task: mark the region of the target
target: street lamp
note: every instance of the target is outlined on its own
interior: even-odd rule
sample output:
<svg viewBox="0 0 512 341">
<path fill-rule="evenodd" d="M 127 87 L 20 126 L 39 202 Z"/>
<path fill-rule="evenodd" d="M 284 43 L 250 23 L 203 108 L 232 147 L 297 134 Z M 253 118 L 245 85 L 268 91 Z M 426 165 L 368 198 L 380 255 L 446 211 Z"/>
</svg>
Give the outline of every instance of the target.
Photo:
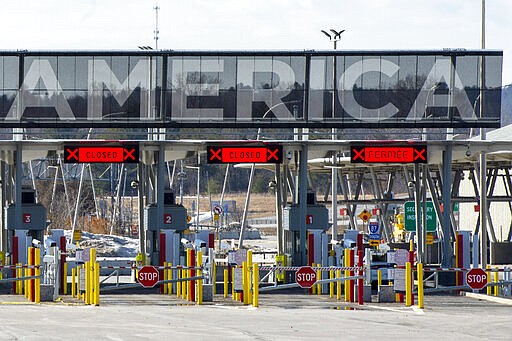
<svg viewBox="0 0 512 341">
<path fill-rule="evenodd" d="M 331 213 L 332 225 L 331 238 L 333 241 L 336 240 L 337 234 L 337 192 L 338 172 L 336 168 L 337 158 L 337 154 L 338 153 L 334 152 L 332 158 L 333 167 L 331 171 L 331 192 L 332 196 Z M 336 86 L 336 75 L 337 71 L 336 64 L 336 54 L 333 57 L 333 83 L 332 106 L 332 119 L 336 118 L 335 117 Z M 336 51 L 338 41 L 341 40 L 341 34 L 346 30 L 337 31 L 333 29 L 329 29 L 332 35 L 324 30 L 320 31 L 327 36 L 329 40 L 333 42 L 333 47 Z M 332 140 L 337 140 L 337 129 L 332 127 Z"/>
</svg>

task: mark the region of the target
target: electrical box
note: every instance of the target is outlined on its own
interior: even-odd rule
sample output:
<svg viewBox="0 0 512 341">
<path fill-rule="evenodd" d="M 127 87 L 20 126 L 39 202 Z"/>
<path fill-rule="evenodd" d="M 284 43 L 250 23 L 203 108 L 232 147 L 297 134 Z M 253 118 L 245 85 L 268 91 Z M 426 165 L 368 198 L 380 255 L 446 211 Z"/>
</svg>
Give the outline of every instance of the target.
<svg viewBox="0 0 512 341">
<path fill-rule="evenodd" d="M 181 205 L 164 205 L 162 217 L 158 217 L 157 207 L 156 204 L 151 204 L 145 207 L 144 214 L 145 230 L 153 231 L 157 231 L 163 229 L 167 230 L 168 229 L 178 231 L 183 231 L 187 229 L 187 224 L 186 220 L 187 216 L 187 211 L 185 207 Z"/>
<path fill-rule="evenodd" d="M 323 205 L 307 205 L 306 214 L 306 229 L 315 230 L 319 230 L 326 231 L 329 227 L 329 222 L 328 209 Z M 299 217 L 300 209 L 299 205 L 290 205 L 284 208 L 283 217 L 283 226 L 285 230 L 296 231 L 300 231 L 300 224 Z"/>
<path fill-rule="evenodd" d="M 21 226 L 16 226 L 15 217 L 15 205 L 13 204 L 9 205 L 6 209 L 7 213 L 7 228 L 10 230 L 46 230 L 46 221 L 47 217 L 46 213 L 46 209 L 43 205 L 39 204 L 29 204 L 23 203 L 21 211 L 22 216 L 21 219 Z"/>
</svg>

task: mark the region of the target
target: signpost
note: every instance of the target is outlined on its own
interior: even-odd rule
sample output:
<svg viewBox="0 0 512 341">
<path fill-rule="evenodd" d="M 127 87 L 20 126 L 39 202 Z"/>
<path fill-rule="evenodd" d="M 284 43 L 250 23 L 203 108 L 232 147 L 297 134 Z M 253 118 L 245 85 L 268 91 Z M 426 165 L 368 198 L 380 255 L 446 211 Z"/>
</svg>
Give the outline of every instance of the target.
<svg viewBox="0 0 512 341">
<path fill-rule="evenodd" d="M 415 203 L 412 201 L 408 201 L 404 203 L 404 214 L 405 230 L 409 232 L 416 232 L 416 216 Z M 437 225 L 437 216 L 435 211 L 434 206 L 432 201 L 427 201 L 426 206 L 426 232 L 435 232 Z"/>
<path fill-rule="evenodd" d="M 151 288 L 155 286 L 158 282 L 159 280 L 159 273 L 158 271 L 155 267 L 151 266 L 144 266 L 139 270 L 138 274 L 137 279 L 138 277 L 138 282 L 145 288 Z"/>
<path fill-rule="evenodd" d="M 304 266 L 295 272 L 295 279 L 297 283 L 300 287 L 305 288 L 310 288 L 316 283 L 317 279 L 316 271 L 311 267 L 309 266 Z"/>
<path fill-rule="evenodd" d="M 487 282 L 487 275 L 485 271 L 483 269 L 479 268 L 474 268 L 472 269 L 466 273 L 466 282 L 469 287 L 474 290 L 478 290 L 482 289 L 486 286 Z"/>
</svg>

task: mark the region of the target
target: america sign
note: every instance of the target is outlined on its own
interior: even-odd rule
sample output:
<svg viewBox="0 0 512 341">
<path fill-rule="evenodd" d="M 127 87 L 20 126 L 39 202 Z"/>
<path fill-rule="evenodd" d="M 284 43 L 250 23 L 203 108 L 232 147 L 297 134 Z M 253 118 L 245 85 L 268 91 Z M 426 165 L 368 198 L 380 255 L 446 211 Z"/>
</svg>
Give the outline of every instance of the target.
<svg viewBox="0 0 512 341">
<path fill-rule="evenodd" d="M 38 52 L 34 51 L 0 52 L 0 127 L 205 127 L 236 127 L 288 128 L 313 127 L 325 128 L 460 127 L 500 127 L 502 51 L 443 50 L 439 51 L 283 51 L 278 52 L 116 51 Z"/>
</svg>

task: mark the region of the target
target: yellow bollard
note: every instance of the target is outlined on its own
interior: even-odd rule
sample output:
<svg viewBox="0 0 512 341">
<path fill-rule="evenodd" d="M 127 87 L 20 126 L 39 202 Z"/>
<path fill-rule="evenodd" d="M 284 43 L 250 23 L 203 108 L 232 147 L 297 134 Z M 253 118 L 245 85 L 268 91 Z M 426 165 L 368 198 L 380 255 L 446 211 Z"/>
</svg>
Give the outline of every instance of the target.
<svg viewBox="0 0 512 341">
<path fill-rule="evenodd" d="M 81 299 L 80 284 L 80 266 L 77 266 L 76 269 L 76 276 L 77 274 L 76 283 L 76 291 L 77 299 L 79 300 Z"/>
<path fill-rule="evenodd" d="M 333 281 L 329 283 L 329 294 L 330 298 L 333 298 L 334 296 L 334 281 Z M 329 276 L 330 280 L 333 280 L 334 278 L 334 270 L 330 270 L 329 272 Z"/>
<path fill-rule="evenodd" d="M 94 289 L 95 295 L 95 302 L 94 302 L 96 306 L 99 306 L 100 302 L 100 266 L 99 262 L 96 262 L 95 265 L 95 291 Z"/>
<path fill-rule="evenodd" d="M 487 265 L 487 272 L 486 270 L 487 278 L 487 283 L 492 283 L 491 276 L 490 265 Z M 486 291 L 487 295 L 492 295 L 492 288 L 491 286 L 487 286 Z"/>
<path fill-rule="evenodd" d="M 91 280 L 91 268 L 90 261 L 87 261 L 85 264 L 86 271 L 85 282 L 85 302 L 86 304 L 90 304 L 91 302 L 91 288 L 90 284 Z"/>
<path fill-rule="evenodd" d="M 383 270 L 379 269 L 377 271 L 377 278 L 378 286 L 381 286 L 382 284 L 382 271 Z"/>
<path fill-rule="evenodd" d="M 423 279 L 424 275 L 423 270 L 423 264 L 421 263 L 417 263 L 417 267 L 418 285 L 418 308 L 423 310 L 424 306 L 424 290 Z"/>
<path fill-rule="evenodd" d="M 211 281 L 213 285 L 212 288 L 212 294 L 215 295 L 216 293 L 216 274 L 217 276 L 216 270 L 216 266 L 215 259 L 213 259 L 211 260 L 212 264 L 212 270 Z"/>
<path fill-rule="evenodd" d="M 197 305 L 201 305 L 203 301 L 203 281 L 204 280 L 200 279 L 196 281 L 197 285 Z M 196 266 L 198 267 L 197 274 L 198 277 L 202 275 L 202 269 L 201 271 L 202 265 L 202 252 L 198 250 L 196 260 Z"/>
<path fill-rule="evenodd" d="M 312 286 L 311 289 L 311 294 L 316 294 L 317 292 L 317 286 L 316 284 Z M 312 263 L 311 266 L 312 267 L 314 268 L 316 265 L 316 263 Z M 317 278 L 318 281 L 318 272 L 316 272 Z"/>
<path fill-rule="evenodd" d="M 336 282 L 336 296 L 337 300 L 341 300 L 341 292 L 342 292 L 341 288 L 342 284 L 340 279 L 341 277 L 341 270 L 336 270 L 336 278 L 338 279 Z"/>
<path fill-rule="evenodd" d="M 29 276 L 33 276 L 34 272 L 33 266 L 34 264 L 33 260 L 34 258 L 34 248 L 29 246 L 28 251 L 28 266 L 29 264 L 28 272 Z M 28 281 L 28 290 L 27 297 L 30 302 L 34 302 L 34 295 L 33 297 L 34 291 L 33 292 L 34 286 L 34 282 L 31 278 Z"/>
<path fill-rule="evenodd" d="M 411 263 L 407 261 L 405 266 L 406 268 L 405 280 L 406 290 L 406 301 L 405 305 L 409 307 L 410 306 L 412 305 L 412 288 Z"/>
<path fill-rule="evenodd" d="M 96 257 L 96 251 L 95 247 L 90 249 L 89 270 L 89 275 L 88 279 L 89 289 L 88 300 L 88 304 L 94 304 L 95 296 L 95 283 L 96 273 L 95 269 Z"/>
<path fill-rule="evenodd" d="M 234 284 L 235 282 L 235 268 L 237 267 L 232 267 L 232 285 L 231 289 L 232 293 L 232 299 L 235 300 L 236 300 L 235 289 L 234 290 L 235 286 Z"/>
<path fill-rule="evenodd" d="M 186 269 L 182 269 L 181 272 L 182 273 L 181 276 L 182 280 L 181 285 L 182 288 L 181 289 L 182 299 L 187 299 L 187 281 L 186 281 L 182 279 L 186 278 L 187 271 Z"/>
<path fill-rule="evenodd" d="M 66 261 L 63 265 L 63 294 L 66 295 L 67 295 L 67 263 Z"/>
<path fill-rule="evenodd" d="M 350 286 L 347 280 L 344 280 L 344 301 L 349 303 L 350 299 Z M 350 249 L 344 249 L 344 266 L 347 267 L 349 266 Z M 344 277 L 346 278 L 350 276 L 350 271 L 346 270 L 344 272 Z"/>
<path fill-rule="evenodd" d="M 173 275 L 172 264 L 171 262 L 168 263 L 169 269 L 167 269 L 168 273 L 167 276 L 168 280 L 172 280 L 173 279 Z M 170 281 L 167 285 L 167 291 L 169 295 L 171 295 L 173 291 L 173 283 L 171 282 Z"/>
<path fill-rule="evenodd" d="M 73 298 L 77 297 L 76 296 L 76 268 L 72 268 L 72 280 L 71 293 Z"/>
<path fill-rule="evenodd" d="M 23 282 L 22 280 L 18 280 L 16 283 L 16 292 L 17 294 L 22 295 L 23 293 Z M 17 268 L 16 270 L 17 276 L 17 278 L 22 278 L 23 276 L 23 270 L 21 262 L 16 264 Z"/>
<path fill-rule="evenodd" d="M 178 282 L 176 282 L 176 295 L 179 299 L 181 296 L 181 290 L 182 286 L 180 281 L 179 281 L 181 278 L 181 270 L 179 269 L 177 269 L 177 276 Z"/>
<path fill-rule="evenodd" d="M 163 265 L 164 269 L 163 270 L 163 281 L 167 281 L 168 277 L 167 276 L 167 262 L 164 262 Z M 168 293 L 168 287 L 166 283 L 164 286 L 163 284 L 163 293 L 166 294 Z"/>
<path fill-rule="evenodd" d="M 251 287 L 252 289 L 251 281 L 252 283 L 251 272 L 253 264 L 252 257 L 252 250 L 248 250 L 247 253 L 247 269 L 246 267 L 247 275 L 247 291 L 248 295 L 246 304 L 250 304 L 252 301 L 252 292 Z"/>
<path fill-rule="evenodd" d="M 227 298 L 228 296 L 228 278 L 229 274 L 228 269 L 224 269 L 223 273 L 224 273 L 223 281 L 224 287 L 223 285 L 224 291 L 224 298 Z"/>
<path fill-rule="evenodd" d="M 40 266 L 40 256 L 41 258 L 40 250 L 39 248 L 35 248 L 35 277 L 36 275 L 35 284 L 35 303 L 40 303 L 40 286 L 41 282 L 40 277 L 41 273 Z"/>
<path fill-rule="evenodd" d="M 498 284 L 497 283 L 499 282 L 499 275 L 498 268 L 495 268 L 496 271 L 494 273 L 494 283 Z M 494 288 L 494 296 L 496 296 L 497 298 L 499 291 L 499 286 L 497 285 L 495 285 Z"/>
<path fill-rule="evenodd" d="M 258 307 L 259 305 L 259 271 L 258 264 L 254 263 L 253 266 L 253 297 L 252 304 L 253 302 L 253 307 Z"/>
<path fill-rule="evenodd" d="M 247 262 L 242 262 L 242 275 L 243 295 L 243 303 L 244 305 L 248 304 L 248 292 L 247 273 Z"/>
<path fill-rule="evenodd" d="M 317 290 L 317 295 L 321 295 L 322 293 L 322 289 L 321 284 L 316 284 Z M 322 272 L 321 270 L 317 270 L 317 282 L 321 280 L 322 278 Z M 321 264 L 319 263 L 316 265 L 319 267 L 321 267 Z"/>
<path fill-rule="evenodd" d="M 27 298 L 28 298 L 29 286 L 29 280 L 25 279 L 24 282 L 23 288 L 24 292 L 24 296 Z M 26 267 L 23 272 L 25 278 L 29 276 L 29 271 Z"/>
</svg>

